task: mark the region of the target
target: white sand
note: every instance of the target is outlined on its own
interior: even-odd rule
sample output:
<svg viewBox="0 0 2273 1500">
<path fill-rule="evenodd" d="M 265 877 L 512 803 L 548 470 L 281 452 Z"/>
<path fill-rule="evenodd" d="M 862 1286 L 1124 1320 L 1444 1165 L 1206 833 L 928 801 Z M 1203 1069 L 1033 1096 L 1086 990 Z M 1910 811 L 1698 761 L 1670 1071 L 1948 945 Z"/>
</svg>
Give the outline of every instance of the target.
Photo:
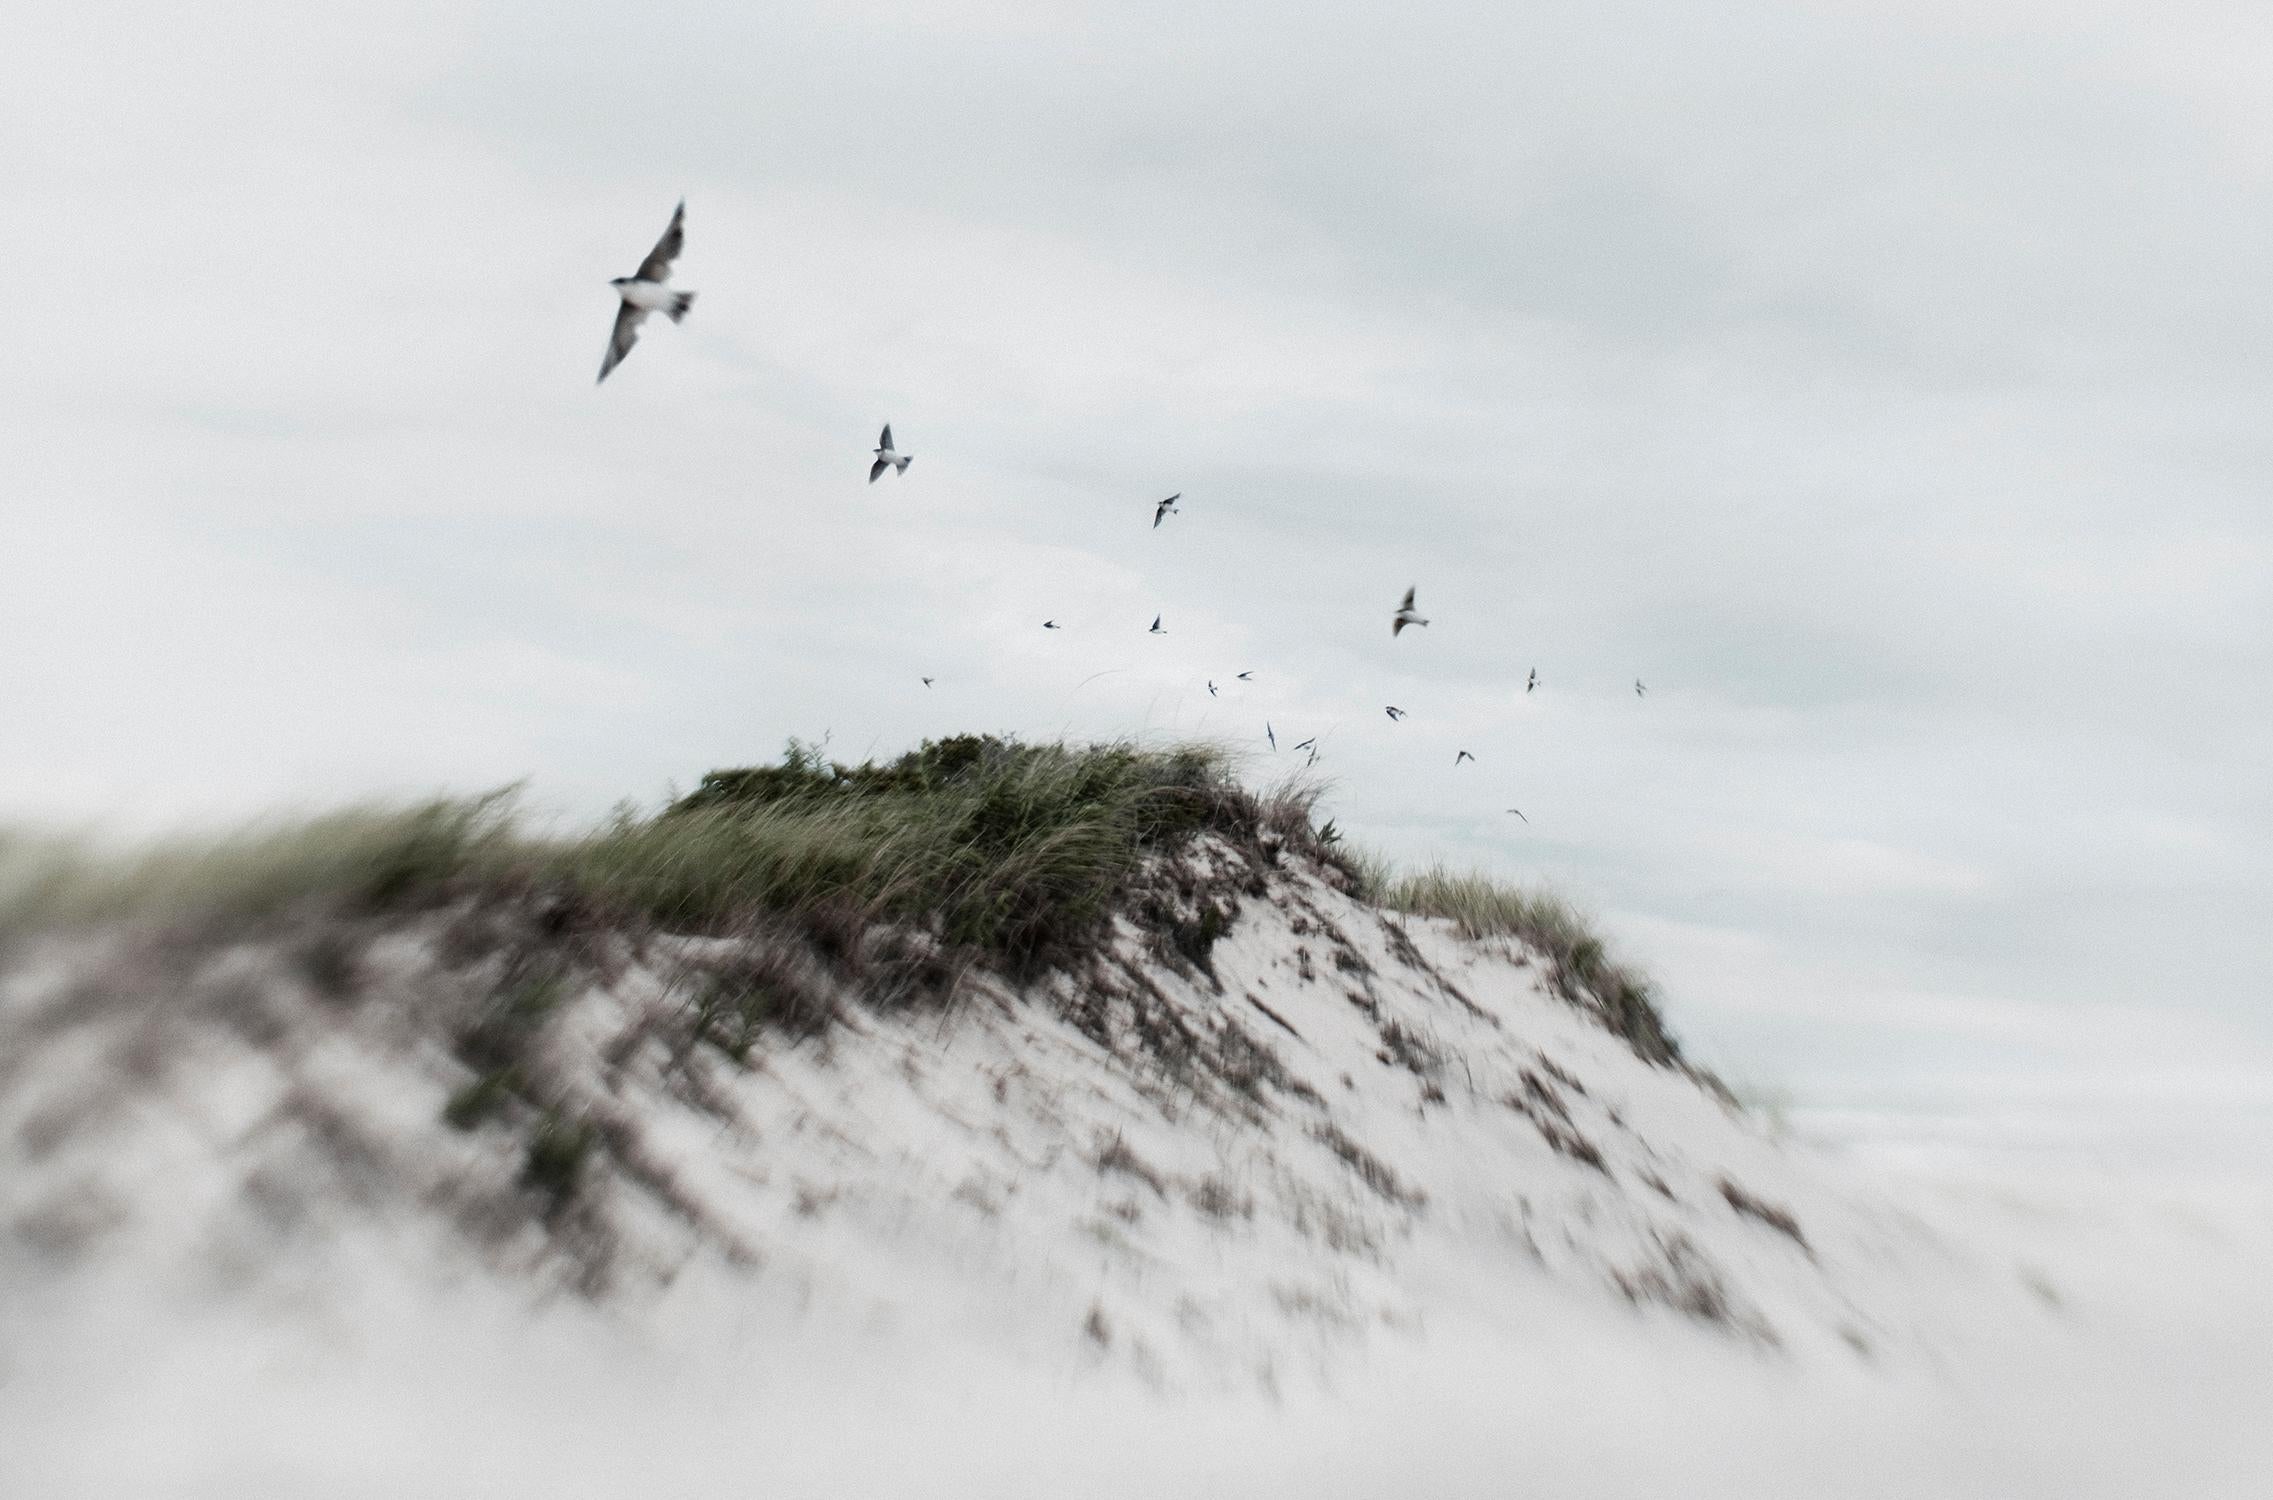
<svg viewBox="0 0 2273 1500">
<path fill-rule="evenodd" d="M 346 1021 L 299 997 L 277 955 L 247 948 L 68 1030 L 33 1024 L 91 953 L 32 955 L 0 981 L 0 1058 L 38 1059 L 0 1076 L 0 1494 L 34 1496 L 1282 1495 L 2261 1496 L 2273 1471 L 2273 1181 L 2247 1161 L 2185 1172 L 2170 1159 L 2099 1168 L 2042 1144 L 2025 1156 L 1847 1126 L 1842 1150 L 1778 1139 L 1675 1072 L 1653 1068 L 1537 982 L 1536 956 L 1377 916 L 1308 876 L 1278 880 L 1213 951 L 1219 986 L 1124 949 L 1165 1001 L 1213 1036 L 1235 1029 L 1271 1047 L 1286 1083 L 1206 1099 L 1125 1044 L 1105 1049 L 1035 1005 L 986 989 L 954 1017 L 864 1018 L 830 1044 L 773 1051 L 757 1072 L 704 1062 L 728 1109 L 698 1110 L 664 1089 L 659 1057 L 589 1076 L 594 1099 L 627 1115 L 703 1218 L 697 1229 L 614 1177 L 598 1184 L 623 1248 L 616 1290 L 597 1304 L 565 1292 L 535 1229 L 478 1255 L 412 1191 L 360 1192 L 277 1113 L 294 1088 L 316 1088 L 435 1185 L 510 1169 L 510 1152 L 434 1124 L 462 1071 L 368 1002 Z M 145 1086 L 99 1087 L 148 1015 L 228 980 L 268 998 L 282 1030 L 191 1028 Z M 654 956 L 578 999 L 567 1029 L 593 1052 L 669 994 Z M 388 995 L 439 983 L 423 936 L 405 932 L 385 952 Z M 1794 1221 L 1806 1244 L 1729 1206 L 1721 1181 Z M 74 1213 L 102 1230 L 76 1253 L 56 1248 Z M 1327 1130 L 1393 1174 L 1369 1186 Z M 1553 1147 L 1549 1133 L 1600 1152 L 1602 1170 Z"/>
</svg>

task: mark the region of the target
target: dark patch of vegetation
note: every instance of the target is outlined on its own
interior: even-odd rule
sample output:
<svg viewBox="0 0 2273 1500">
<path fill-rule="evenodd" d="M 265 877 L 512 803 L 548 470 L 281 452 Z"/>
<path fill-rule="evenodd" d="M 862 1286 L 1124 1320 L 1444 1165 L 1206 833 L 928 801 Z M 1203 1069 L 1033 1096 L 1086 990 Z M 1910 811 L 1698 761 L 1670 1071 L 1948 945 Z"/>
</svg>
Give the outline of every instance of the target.
<svg viewBox="0 0 2273 1500">
<path fill-rule="evenodd" d="M 1426 1202 L 1426 1194 L 1404 1183 L 1390 1167 L 1365 1149 L 1334 1125 L 1324 1123 L 1312 1133 L 1358 1175 L 1368 1188 L 1387 1201 L 1409 1207 L 1416 1207 Z"/>
<path fill-rule="evenodd" d="M 1718 1180 L 1717 1186 L 1724 1199 L 1738 1214 L 1752 1218 L 1788 1236 L 1804 1250 L 1812 1251 L 1795 1217 L 1787 1210 L 1756 1197 L 1725 1176 Z"/>
<path fill-rule="evenodd" d="M 548 1110 L 539 1120 L 526 1145 L 522 1175 L 523 1182 L 542 1193 L 551 1207 L 556 1210 L 574 1197 L 582 1183 L 585 1168 L 598 1134 L 590 1123 Z"/>
<path fill-rule="evenodd" d="M 1310 819 L 1318 789 L 1298 784 L 1264 797 L 1238 786 L 1222 753 L 1207 747 L 1033 744 L 985 735 L 934 740 L 892 761 L 845 767 L 794 741 L 778 765 L 710 772 L 693 793 L 650 818 L 626 813 L 588 837 L 530 838 L 515 824 L 509 795 L 351 812 L 118 858 L 97 859 L 60 843 L 0 842 L 0 928 L 155 914 L 171 918 L 254 920 L 313 905 L 353 914 L 423 909 L 473 895 L 525 897 L 529 919 L 582 933 L 642 920 L 668 929 L 731 935 L 763 915 L 796 919 L 826 956 L 852 960 L 868 927 L 892 920 L 924 928 L 944 949 L 978 952 L 1021 979 L 1067 964 L 1090 946 L 1138 870 L 1203 833 L 1219 834 L 1266 866 L 1287 849 L 1323 850 Z M 1173 937 L 1201 967 L 1233 914 L 1220 906 L 1203 909 Z"/>
<path fill-rule="evenodd" d="M 1114 958 L 1093 960 L 1077 982 L 1070 982 L 1055 995 L 1060 1015 L 1103 1050 L 1143 1056 L 1182 1087 L 1226 1103 L 1238 1100 L 1259 1108 L 1266 1107 L 1265 1086 L 1298 1098 L 1316 1099 L 1314 1091 L 1291 1073 L 1271 1049 L 1238 1024 L 1203 1025 L 1191 1009 L 1166 995 L 1144 966 Z"/>
<path fill-rule="evenodd" d="M 1525 1088 L 1523 1099 L 1509 1101 L 1528 1113 L 1549 1115 L 1567 1124 L 1572 1120 L 1568 1108 L 1557 1089 L 1531 1070 L 1523 1069 L 1520 1076 Z"/>
<path fill-rule="evenodd" d="M 1390 1020 L 1379 1027 L 1378 1034 L 1383 1044 L 1381 1051 L 1383 1060 L 1392 1062 L 1423 1078 L 1433 1077 L 1443 1066 L 1443 1058 L 1439 1049 L 1396 1020 Z"/>
<path fill-rule="evenodd" d="M 1298 1040 L 1302 1039 L 1299 1031 L 1278 1012 L 1250 992 L 1245 998 L 1253 1006 L 1277 1026 Z"/>
<path fill-rule="evenodd" d="M 1193 1207 L 1206 1216 L 1220 1220 L 1251 1217 L 1253 1209 L 1252 1199 L 1236 1190 L 1229 1182 L 1219 1176 L 1208 1175 L 1191 1186 L 1187 1195 Z"/>
<path fill-rule="evenodd" d="M 1610 1177 L 1614 1176 L 1597 1147 L 1574 1128 L 1535 1114 L 1531 1118 L 1536 1128 L 1553 1150 Z"/>
<path fill-rule="evenodd" d="M 769 1031 L 779 1031 L 797 1040 L 823 1031 L 834 1013 L 831 1003 L 798 971 L 785 944 L 755 942 L 706 967 L 692 978 L 694 994 L 687 1021 L 693 1040 L 715 1048 L 737 1063 L 745 1063 L 753 1047 Z"/>
<path fill-rule="evenodd" d="M 1658 1237 L 1659 1260 L 1629 1270 L 1612 1272 L 1612 1279 L 1622 1294 L 1632 1303 L 1653 1302 L 1668 1306 L 1700 1321 L 1727 1326 L 1734 1322 L 1732 1307 L 1722 1281 L 1710 1263 L 1687 1236 L 1678 1232 Z M 1765 1330 L 1754 1330 L 1771 1339 Z"/>
<path fill-rule="evenodd" d="M 1574 909 L 1549 893 L 1514 890 L 1480 874 L 1462 875 L 1440 868 L 1397 879 L 1376 864 L 1369 864 L 1368 886 L 1378 901 L 1395 909 L 1453 920 L 1469 938 L 1511 936 L 1541 951 L 1548 958 L 1547 981 L 1563 999 L 1594 1014 L 1605 1027 L 1626 1041 L 1641 1058 L 1658 1066 L 1683 1067 L 1680 1046 L 1666 1026 L 1649 981 L 1636 971 L 1610 961 L 1603 943 Z"/>
<path fill-rule="evenodd" d="M 1166 1177 L 1146 1162 L 1116 1133 L 1101 1147 L 1096 1158 L 1096 1167 L 1099 1173 L 1121 1173 L 1142 1182 L 1163 1200 L 1168 1196 Z"/>
<path fill-rule="evenodd" d="M 293 823 L 257 826 L 229 835 L 160 844 L 126 855 L 96 855 L 62 841 L 39 842 L 0 832 L 0 927 L 71 926 L 129 916 L 154 916 L 176 923 L 253 923 L 312 907 L 350 915 L 389 914 L 430 906 L 507 877 L 517 858 L 507 792 L 467 800 L 438 800 L 398 808 L 358 807 Z"/>
<path fill-rule="evenodd" d="M 981 958 L 1018 980 L 1072 967 L 1095 947 L 1115 910 L 1147 919 L 1131 888 L 1147 865 L 1204 833 L 1221 836 L 1247 859 L 1229 878 L 1248 890 L 1290 850 L 1327 864 L 1343 888 L 1401 911 L 1452 917 L 1472 936 L 1515 935 L 1547 955 L 1549 984 L 1658 1064 L 1681 1064 L 1647 981 L 1608 959 L 1599 939 L 1560 901 L 1438 871 L 1403 879 L 1313 821 L 1319 787 L 1298 782 L 1264 797 L 1239 787 L 1221 752 L 1205 747 L 1068 746 L 969 734 L 928 742 L 893 760 L 847 767 L 794 740 L 778 764 L 709 772 L 693 792 L 652 817 L 627 813 L 584 837 L 533 838 L 515 820 L 510 793 L 342 813 L 108 859 L 57 842 L 0 836 L 0 932 L 136 915 L 239 924 L 312 909 L 358 917 L 455 906 L 452 946 L 469 963 L 518 939 L 500 926 L 517 925 L 568 950 L 631 941 L 650 928 L 735 936 L 769 920 L 793 923 L 824 961 L 854 976 L 871 960 L 876 930 L 903 927 L 926 941 L 901 950 L 886 982 L 862 990 L 887 1004 L 951 994 L 962 967 Z M 1185 890 L 1167 920 L 1149 923 L 1177 957 L 1212 976 L 1212 951 L 1237 912 L 1220 890 Z M 310 984 L 344 998 L 359 981 L 346 939 L 306 955 Z M 1369 972 L 1362 957 L 1337 940 L 1333 962 L 1353 976 Z M 726 1048 L 747 1047 L 747 1035 L 714 1004 Z M 1418 953 L 1391 923 L 1391 951 L 1410 964 Z M 513 907 L 509 925 L 489 913 Z"/>
<path fill-rule="evenodd" d="M 517 1097 L 522 1086 L 517 1072 L 509 1067 L 485 1072 L 455 1091 L 444 1106 L 443 1119 L 454 1129 L 469 1131 L 502 1114 Z"/>
<path fill-rule="evenodd" d="M 1585 1097 L 1587 1092 L 1582 1083 L 1566 1069 L 1542 1052 L 1536 1052 L 1536 1057 L 1541 1071 L 1558 1084 L 1581 1097 Z M 1612 1110 L 1613 1118 L 1616 1112 Z"/>
<path fill-rule="evenodd" d="M 1315 841 L 1308 822 L 1313 792 L 1297 789 L 1263 800 L 1237 786 L 1219 753 L 1195 746 L 1148 752 L 1129 745 L 1033 745 L 987 736 L 962 736 L 926 744 L 889 763 L 844 767 L 793 741 L 780 765 L 710 773 L 695 791 L 652 820 L 627 820 L 577 847 L 561 864 L 564 877 L 673 929 L 726 932 L 758 911 L 809 915 L 832 909 L 862 925 L 884 918 L 921 924 L 947 946 L 982 951 L 1017 978 L 1063 966 L 1090 946 L 1148 857 L 1171 854 L 1201 833 L 1215 833 L 1252 850 Z M 1202 969 L 1233 913 L 1212 901 L 1167 928 L 1176 950 Z"/>
<path fill-rule="evenodd" d="M 1194 918 L 1173 918 L 1166 929 L 1172 948 L 1184 961 L 1213 979 L 1212 950 L 1215 944 L 1230 928 L 1235 911 L 1221 903 L 1210 900 L 1202 902 Z"/>
<path fill-rule="evenodd" d="M 314 994 L 334 1002 L 350 1000 L 361 982 L 361 946 L 353 930 L 341 926 L 326 926 L 319 929 L 298 946 L 295 955 L 302 973 Z"/>
<path fill-rule="evenodd" d="M 524 972 L 500 987 L 458 1037 L 457 1057 L 479 1073 L 504 1075 L 522 1068 L 543 1025 L 562 998 L 562 983 L 557 973 L 546 969 Z"/>
</svg>

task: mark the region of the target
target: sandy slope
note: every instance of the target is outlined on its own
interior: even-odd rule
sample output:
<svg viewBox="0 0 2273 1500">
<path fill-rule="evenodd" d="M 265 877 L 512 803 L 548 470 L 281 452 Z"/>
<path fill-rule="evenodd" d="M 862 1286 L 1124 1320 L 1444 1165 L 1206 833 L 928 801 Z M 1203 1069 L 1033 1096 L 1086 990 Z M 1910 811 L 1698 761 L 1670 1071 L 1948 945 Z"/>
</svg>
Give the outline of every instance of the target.
<svg viewBox="0 0 2273 1500">
<path fill-rule="evenodd" d="M 974 975 L 954 1012 L 853 1010 L 825 1037 L 762 1046 L 750 1068 L 672 1038 L 712 942 L 605 944 L 543 1034 L 546 1077 L 605 1136 L 574 1202 L 553 1206 L 519 1181 L 523 1120 L 452 1132 L 439 1117 L 471 1075 L 446 1046 L 451 1020 L 500 986 L 502 960 L 440 917 L 364 933 L 350 995 L 310 984 L 304 935 L 171 946 L 120 933 L 20 950 L 0 981 L 0 1442 L 17 1494 L 1287 1493 L 1570 1494 L 2255 1494 L 2273 1445 L 2258 1429 L 2273 1377 L 2273 1213 L 2257 1188 L 1901 1177 L 1777 1141 L 1687 1074 L 1650 1064 L 1543 983 L 1539 955 L 1363 907 L 1320 870 L 1255 871 L 1213 846 L 1178 873 L 1186 896 L 1237 893 L 1238 917 L 1197 967 L 1129 927 L 1097 968 L 1039 998 Z"/>
</svg>

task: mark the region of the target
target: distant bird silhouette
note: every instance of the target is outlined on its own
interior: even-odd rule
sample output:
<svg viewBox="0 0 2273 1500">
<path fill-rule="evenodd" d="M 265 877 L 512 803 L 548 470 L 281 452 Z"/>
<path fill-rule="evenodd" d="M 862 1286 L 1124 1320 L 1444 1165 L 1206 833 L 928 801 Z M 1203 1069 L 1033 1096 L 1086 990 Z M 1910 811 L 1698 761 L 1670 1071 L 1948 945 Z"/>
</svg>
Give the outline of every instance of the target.
<svg viewBox="0 0 2273 1500">
<path fill-rule="evenodd" d="M 1163 500 L 1157 502 L 1153 526 L 1156 530 L 1164 517 L 1170 514 L 1181 514 L 1177 507 L 1177 502 L 1180 498 L 1180 491 Z"/>
<path fill-rule="evenodd" d="M 675 324 L 683 320 L 696 295 L 693 291 L 676 291 L 666 286 L 672 265 L 684 246 L 684 202 L 682 198 L 666 230 L 633 276 L 614 278 L 610 283 L 619 294 L 619 308 L 597 381 L 603 382 L 637 342 L 640 327 L 650 312 L 663 312 Z"/>
<path fill-rule="evenodd" d="M 1517 816 L 1528 824 L 1528 818 L 1518 809 L 1512 807 L 1506 810 L 1509 813 Z"/>
<path fill-rule="evenodd" d="M 869 474 L 869 483 L 873 484 L 888 466 L 903 474 L 913 456 L 899 453 L 895 450 L 890 424 L 883 425 L 879 446 L 873 451 L 876 455 Z"/>
<path fill-rule="evenodd" d="M 1313 748 L 1316 742 L 1316 738 L 1312 737 L 1301 742 L 1294 744 L 1291 748 L 1298 750 L 1304 750 Z"/>
<path fill-rule="evenodd" d="M 1275 737 L 1275 732 L 1269 722 L 1266 720 L 1266 732 L 1267 738 L 1274 753 L 1276 752 L 1277 748 Z"/>
<path fill-rule="evenodd" d="M 1316 750 L 1312 749 L 1308 753 L 1306 761 L 1306 768 L 1316 764 L 1318 757 Z"/>
<path fill-rule="evenodd" d="M 1212 680 L 1207 680 L 1207 689 L 1210 694 L 1211 698 L 1218 696 L 1217 689 Z"/>
<path fill-rule="evenodd" d="M 1418 614 L 1415 608 L 1416 589 L 1409 587 L 1399 608 L 1393 616 L 1393 637 L 1401 634 L 1402 629 L 1409 625 L 1425 626 L 1429 624 L 1428 620 Z"/>
<path fill-rule="evenodd" d="M 1637 678 L 1635 682 L 1635 690 L 1638 697 L 1646 696 L 1646 689 L 1641 680 Z"/>
<path fill-rule="evenodd" d="M 923 685 L 927 687 L 933 686 L 934 678 L 926 676 L 921 678 Z"/>
<path fill-rule="evenodd" d="M 1463 761 L 1473 761 L 1475 758 L 1471 753 L 1461 749 L 1456 755 L 1455 763 L 1456 767 Z"/>
<path fill-rule="evenodd" d="M 1388 706 L 1385 710 L 1388 717 L 1393 721 L 1401 720 L 1405 715 L 1405 711 L 1395 706 Z"/>
<path fill-rule="evenodd" d="M 1161 623 L 1161 616 L 1157 614 L 1149 629 L 1148 633 L 1159 634 L 1164 634 L 1166 633 Z"/>
<path fill-rule="evenodd" d="M 1238 681 L 1249 681 L 1252 677 L 1252 671 L 1243 671 L 1235 675 Z"/>
<path fill-rule="evenodd" d="M 1528 694 L 1534 691 L 1538 682 L 1538 677 L 1535 667 L 1530 672 L 1526 687 L 1526 693 Z"/>
<path fill-rule="evenodd" d="M 1064 628 L 1052 619 L 1043 621 L 1043 628 L 1047 630 L 1058 630 Z"/>
</svg>

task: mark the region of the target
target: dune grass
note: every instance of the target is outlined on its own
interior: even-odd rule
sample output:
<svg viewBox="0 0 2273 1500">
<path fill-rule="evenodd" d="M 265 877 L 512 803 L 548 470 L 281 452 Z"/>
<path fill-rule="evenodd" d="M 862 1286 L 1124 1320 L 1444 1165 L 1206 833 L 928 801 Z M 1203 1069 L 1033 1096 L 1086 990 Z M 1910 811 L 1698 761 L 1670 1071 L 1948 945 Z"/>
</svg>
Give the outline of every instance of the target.
<svg viewBox="0 0 2273 1500">
<path fill-rule="evenodd" d="M 428 908 L 471 897 L 537 894 L 571 901 L 602 922 L 640 921 L 669 931 L 733 933 L 766 919 L 788 919 L 825 947 L 882 920 L 926 931 L 947 949 L 980 955 L 1021 977 L 1073 960 L 1105 925 L 1149 860 L 1208 832 L 1250 847 L 1266 838 L 1339 866 L 1358 895 L 1390 909 L 1451 919 L 1470 937 L 1514 936 L 1546 955 L 1552 984 L 1657 1063 L 1679 1061 L 1645 978 L 1611 960 L 1591 925 L 1561 898 L 1438 867 L 1406 875 L 1313 822 L 1320 786 L 1297 780 L 1267 795 L 1243 788 L 1225 751 L 1208 745 L 1032 744 L 985 735 L 929 741 L 894 760 L 846 767 L 793 740 L 778 764 L 710 772 L 693 792 L 653 815 L 623 814 L 588 833 L 537 836 L 516 816 L 511 792 L 391 808 L 368 807 L 104 858 L 63 841 L 0 837 L 0 932 L 136 917 L 242 925 L 311 909 L 370 915 Z"/>
<path fill-rule="evenodd" d="M 312 900 L 354 909 L 382 910 L 426 899 L 451 886 L 503 878 L 530 847 L 515 833 L 510 792 L 469 799 L 438 799 L 405 806 L 363 806 L 293 821 L 268 822 L 223 835 L 172 840 L 127 853 L 99 853 L 74 840 L 0 832 L 0 930 L 75 925 L 128 917 L 256 922 Z"/>
<path fill-rule="evenodd" d="M 1608 1028 L 1629 1041 L 1643 1058 L 1662 1065 L 1681 1061 L 1679 1044 L 1667 1029 L 1648 980 L 1632 968 L 1612 961 L 1591 922 L 1562 898 L 1548 891 L 1515 888 L 1480 872 L 1459 872 L 1440 865 L 1400 876 L 1375 856 L 1360 854 L 1352 857 L 1367 898 L 1394 910 L 1452 920 L 1468 938 L 1515 937 L 1542 953 L 1550 961 L 1550 982 L 1568 1000 L 1595 1010 Z"/>
<path fill-rule="evenodd" d="M 1262 799 L 1240 787 L 1223 752 L 1203 745 L 1146 750 L 1124 742 L 1078 747 L 966 736 L 928 743 L 890 763 L 845 768 L 794 742 L 780 765 L 710 773 L 693 793 L 652 819 L 626 820 L 555 855 L 559 878 L 601 900 L 628 905 L 665 926 L 697 930 L 729 926 L 751 908 L 796 912 L 849 904 L 862 915 L 930 922 L 944 941 L 985 951 L 1019 972 L 1051 963 L 1100 926 L 1143 861 L 1209 831 L 1243 841 L 1270 829 L 1307 838 L 1313 792 L 1300 788 Z"/>
<path fill-rule="evenodd" d="M 1019 974 L 1060 961 L 1100 927 L 1142 862 L 1208 831 L 1245 841 L 1269 831 L 1311 846 L 1312 786 L 1259 797 L 1239 785 L 1225 753 L 1209 746 L 1027 744 L 988 735 L 936 740 L 887 763 L 844 767 L 793 741 L 779 764 L 709 773 L 694 793 L 651 816 L 622 815 L 591 833 L 539 838 L 521 826 L 509 794 L 396 808 L 365 808 L 104 859 L 60 841 L 0 840 L 0 928 L 82 923 L 126 916 L 252 922 L 315 905 L 366 913 L 429 906 L 471 894 L 539 890 L 574 897 L 601 913 L 683 931 L 729 932 L 761 915 L 901 920 L 930 928 L 945 944 L 979 950 Z"/>
</svg>

